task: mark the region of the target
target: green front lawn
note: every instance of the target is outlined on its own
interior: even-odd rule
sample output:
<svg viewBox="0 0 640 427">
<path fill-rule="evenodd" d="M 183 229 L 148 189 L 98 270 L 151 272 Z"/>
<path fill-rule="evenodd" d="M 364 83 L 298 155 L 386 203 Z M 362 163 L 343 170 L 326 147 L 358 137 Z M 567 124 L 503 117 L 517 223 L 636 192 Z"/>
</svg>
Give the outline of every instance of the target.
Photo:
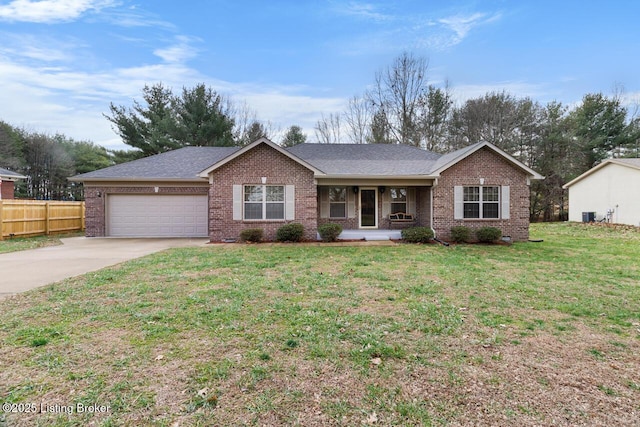
<svg viewBox="0 0 640 427">
<path fill-rule="evenodd" d="M 531 235 L 545 242 L 504 245 L 406 245 L 387 246 L 269 245 L 218 245 L 170 250 L 0 301 L 0 402 L 34 404 L 40 409 L 71 407 L 73 413 L 0 414 L 0 425 L 84 426 L 91 422 L 103 426 L 130 425 L 318 425 L 632 425 L 637 422 L 640 404 L 640 232 L 630 229 L 617 230 L 579 224 L 534 224 Z M 77 413 L 77 404 L 109 406 L 105 413 Z"/>
<path fill-rule="evenodd" d="M 56 246 L 62 244 L 61 238 L 84 236 L 84 232 L 80 233 L 61 234 L 46 236 L 27 237 L 7 238 L 4 240 L 0 240 L 0 254 L 3 253 L 13 252 L 51 246 Z"/>
</svg>

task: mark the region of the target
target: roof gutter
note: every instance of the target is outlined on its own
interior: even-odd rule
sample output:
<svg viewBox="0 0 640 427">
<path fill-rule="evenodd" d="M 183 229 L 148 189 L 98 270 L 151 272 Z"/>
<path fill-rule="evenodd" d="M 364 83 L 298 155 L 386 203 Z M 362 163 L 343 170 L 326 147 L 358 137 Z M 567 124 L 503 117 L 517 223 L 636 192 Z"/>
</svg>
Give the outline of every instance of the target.
<svg viewBox="0 0 640 427">
<path fill-rule="evenodd" d="M 343 179 L 347 180 L 350 179 L 354 180 L 367 179 L 390 180 L 416 180 L 435 179 L 439 178 L 439 175 L 369 175 L 347 174 L 316 174 L 315 178 L 319 180 L 326 179 Z"/>
<path fill-rule="evenodd" d="M 208 182 L 207 179 L 198 177 L 190 178 L 164 178 L 156 177 L 152 178 L 142 177 L 130 177 L 122 178 L 124 177 L 96 178 L 91 178 L 71 177 L 67 180 L 74 182 L 95 183 L 106 182 L 159 182 L 194 183 L 204 183 Z"/>
<path fill-rule="evenodd" d="M 562 186 L 563 189 L 567 189 L 576 183 L 580 181 L 595 172 L 603 168 L 609 164 L 614 164 L 640 170 L 640 167 L 627 163 L 623 161 L 618 161 L 621 159 L 607 159 L 588 170 Z"/>
</svg>

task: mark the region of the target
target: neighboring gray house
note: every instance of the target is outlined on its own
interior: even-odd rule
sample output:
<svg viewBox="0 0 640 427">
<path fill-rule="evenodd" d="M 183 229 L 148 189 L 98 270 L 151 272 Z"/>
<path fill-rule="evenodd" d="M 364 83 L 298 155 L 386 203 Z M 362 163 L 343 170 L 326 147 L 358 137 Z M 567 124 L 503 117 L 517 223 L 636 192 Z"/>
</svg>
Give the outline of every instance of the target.
<svg viewBox="0 0 640 427">
<path fill-rule="evenodd" d="M 88 236 L 154 237 L 167 236 L 209 237 L 213 242 L 237 238 L 244 228 L 263 228 L 268 241 L 274 239 L 276 230 L 285 223 L 295 222 L 303 224 L 308 239 L 316 239 L 318 226 L 327 222 L 341 223 L 348 237 L 398 236 L 400 228 L 415 225 L 432 227 L 439 238 L 448 239 L 451 226 L 464 225 L 471 227 L 496 226 L 515 241 L 528 239 L 530 180 L 544 178 L 492 144 L 480 143 L 443 155 L 404 145 L 306 144 L 285 148 L 263 138 L 244 147 L 188 147 L 69 178 L 84 183 L 86 202 L 86 228 Z"/>
<path fill-rule="evenodd" d="M 640 226 L 640 159 L 634 158 L 627 159 L 609 159 L 589 170 L 563 186 L 569 190 L 569 221 L 583 221 L 583 215 L 585 220 L 603 220 L 616 223 Z"/>
</svg>

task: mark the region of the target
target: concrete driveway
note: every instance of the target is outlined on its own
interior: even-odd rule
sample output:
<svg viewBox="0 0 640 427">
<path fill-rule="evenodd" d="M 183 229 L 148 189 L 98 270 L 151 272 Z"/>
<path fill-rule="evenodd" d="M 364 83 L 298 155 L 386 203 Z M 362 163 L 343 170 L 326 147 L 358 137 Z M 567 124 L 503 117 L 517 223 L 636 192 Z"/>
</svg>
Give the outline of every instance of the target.
<svg viewBox="0 0 640 427">
<path fill-rule="evenodd" d="M 119 239 L 75 237 L 62 239 L 62 245 L 9 253 L 0 254 L 0 298 L 12 294 L 18 293 L 123 262 L 174 247 L 201 246 L 207 243 L 208 239 Z"/>
</svg>

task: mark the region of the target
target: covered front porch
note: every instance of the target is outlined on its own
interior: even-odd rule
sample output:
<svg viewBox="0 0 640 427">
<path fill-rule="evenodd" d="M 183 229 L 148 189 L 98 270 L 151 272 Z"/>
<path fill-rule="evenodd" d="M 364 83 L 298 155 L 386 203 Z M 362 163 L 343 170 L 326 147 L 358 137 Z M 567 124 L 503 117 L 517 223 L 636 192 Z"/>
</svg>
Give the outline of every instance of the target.
<svg viewBox="0 0 640 427">
<path fill-rule="evenodd" d="M 418 226 L 431 227 L 431 212 L 432 180 L 395 180 L 387 179 L 385 180 L 352 180 L 345 182 L 338 181 L 318 186 L 318 226 L 327 223 L 336 223 L 342 226 L 343 231 L 338 238 L 342 240 L 401 240 L 401 229 Z"/>
</svg>

